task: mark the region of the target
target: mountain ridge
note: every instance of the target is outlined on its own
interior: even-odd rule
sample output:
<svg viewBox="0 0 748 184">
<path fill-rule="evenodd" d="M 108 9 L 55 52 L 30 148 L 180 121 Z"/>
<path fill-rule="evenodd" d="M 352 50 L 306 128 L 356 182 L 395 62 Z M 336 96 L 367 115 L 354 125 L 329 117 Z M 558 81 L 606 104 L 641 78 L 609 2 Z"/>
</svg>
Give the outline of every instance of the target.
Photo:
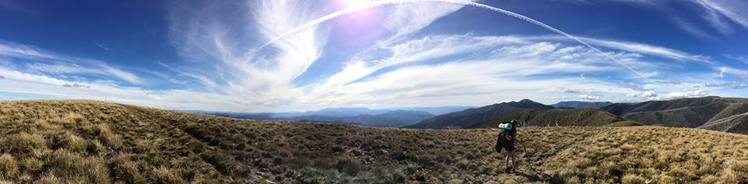
<svg viewBox="0 0 748 184">
<path fill-rule="evenodd" d="M 670 100 L 661 100 L 632 103 L 616 103 L 603 107 L 602 109 L 624 118 L 645 124 L 662 124 L 666 126 L 676 127 L 703 128 L 723 131 L 738 132 L 748 132 L 748 121 L 742 121 L 742 114 L 748 112 L 748 99 L 727 97 L 707 96 L 708 97 L 690 98 L 685 98 Z M 722 123 L 726 123 L 730 125 L 718 125 Z"/>
<path fill-rule="evenodd" d="M 519 110 L 527 109 L 536 110 L 546 110 L 553 109 L 554 107 L 545 105 L 528 99 L 522 99 L 524 100 L 516 101 L 506 102 L 475 108 L 468 109 L 461 111 L 445 114 L 422 120 L 414 125 L 406 126 L 406 128 L 446 128 L 450 127 L 463 128 L 468 128 L 484 122 L 499 118 Z"/>
</svg>

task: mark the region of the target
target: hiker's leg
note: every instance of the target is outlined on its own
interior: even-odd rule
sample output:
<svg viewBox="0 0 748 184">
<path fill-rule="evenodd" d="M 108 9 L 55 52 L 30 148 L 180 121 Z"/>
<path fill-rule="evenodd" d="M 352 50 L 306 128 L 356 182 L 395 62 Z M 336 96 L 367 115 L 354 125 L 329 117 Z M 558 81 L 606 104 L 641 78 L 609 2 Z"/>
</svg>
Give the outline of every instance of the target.
<svg viewBox="0 0 748 184">
<path fill-rule="evenodd" d="M 517 165 L 516 160 L 515 154 L 513 150 L 510 155 L 511 155 L 512 171 L 514 171 L 515 170 Z"/>
<path fill-rule="evenodd" d="M 509 162 L 511 151 L 508 151 L 507 149 L 507 154 L 505 158 L 505 167 L 509 167 L 509 165 L 510 167 Z"/>
<path fill-rule="evenodd" d="M 516 165 L 515 163 L 514 152 L 515 151 L 508 151 L 507 158 L 507 166 L 510 166 L 508 165 L 509 163 L 510 158 L 511 160 L 511 165 L 512 171 Z"/>
</svg>

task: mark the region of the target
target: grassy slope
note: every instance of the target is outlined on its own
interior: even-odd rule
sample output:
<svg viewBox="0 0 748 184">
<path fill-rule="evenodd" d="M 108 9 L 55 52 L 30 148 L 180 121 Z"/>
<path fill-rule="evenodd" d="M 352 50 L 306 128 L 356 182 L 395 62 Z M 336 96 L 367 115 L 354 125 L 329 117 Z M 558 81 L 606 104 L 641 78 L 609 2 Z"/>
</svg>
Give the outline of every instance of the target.
<svg viewBox="0 0 748 184">
<path fill-rule="evenodd" d="M 524 126 L 538 126 L 542 127 L 557 126 L 604 126 L 609 125 L 615 122 L 626 121 L 624 119 L 605 111 L 599 109 L 585 108 L 580 109 L 561 109 L 543 110 L 529 110 L 531 109 L 520 110 L 495 119 L 477 124 L 470 128 L 492 128 L 497 126 L 497 122 L 500 122 L 512 120 L 518 120 L 524 123 Z"/>
<path fill-rule="evenodd" d="M 748 132 L 748 124 L 743 123 L 726 121 L 721 119 L 748 112 L 748 99 L 738 98 L 729 98 L 710 96 L 711 97 L 687 98 L 664 101 L 650 101 L 639 103 L 618 103 L 603 107 L 603 109 L 631 120 L 645 124 L 663 124 L 670 127 L 701 127 L 715 130 L 719 130 L 733 132 Z M 728 125 L 717 125 L 713 123 L 717 121 L 722 122 L 729 122 Z M 719 129 L 723 127 L 728 127 L 728 129 Z M 704 126 L 707 124 L 714 124 L 710 126 Z"/>
<path fill-rule="evenodd" d="M 664 183 L 723 181 L 748 181 L 748 136 L 703 130 L 652 127 L 618 128 L 571 127 L 565 128 L 528 128 L 520 130 L 520 137 L 526 140 L 527 152 L 520 152 L 521 164 L 518 174 L 500 174 L 501 155 L 493 151 L 497 129 L 464 129 L 424 130 L 369 128 L 341 125 L 322 125 L 251 121 L 205 116 L 124 105 L 85 101 L 35 101 L 31 102 L 0 102 L 0 181 L 27 183 L 65 183 L 70 180 L 85 183 L 123 182 L 128 183 L 260 183 L 270 181 L 287 183 L 292 181 L 317 182 L 387 182 L 422 181 L 434 183 L 449 182 L 550 182 L 555 181 L 604 183 L 609 182 L 632 182 L 648 180 Z"/>
</svg>

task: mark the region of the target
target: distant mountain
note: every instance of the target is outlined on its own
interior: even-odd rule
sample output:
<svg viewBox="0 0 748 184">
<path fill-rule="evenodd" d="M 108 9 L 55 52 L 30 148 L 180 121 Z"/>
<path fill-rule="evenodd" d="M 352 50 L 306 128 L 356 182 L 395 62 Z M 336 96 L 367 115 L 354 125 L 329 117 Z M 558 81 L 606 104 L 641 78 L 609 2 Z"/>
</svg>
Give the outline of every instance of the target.
<svg viewBox="0 0 748 184">
<path fill-rule="evenodd" d="M 703 128 L 723 131 L 736 132 L 748 132 L 748 118 L 746 118 L 748 111 L 748 99 L 738 98 L 727 98 L 712 96 L 709 97 L 693 98 L 688 98 L 663 101 L 650 101 L 638 103 L 617 103 L 601 108 L 607 111 L 625 118 L 645 124 L 662 124 L 666 126 L 679 127 Z"/>
<path fill-rule="evenodd" d="M 271 120 L 275 119 L 272 113 L 243 113 L 223 112 L 200 112 L 200 114 L 204 114 L 218 116 L 228 117 L 242 119 L 267 120 Z"/>
<path fill-rule="evenodd" d="M 291 117 L 286 119 L 292 120 L 305 121 L 317 121 L 332 122 L 351 123 L 376 127 L 398 127 L 411 125 L 421 120 L 435 116 L 434 115 L 426 112 L 402 110 L 396 110 L 394 111 L 390 111 L 380 114 L 373 115 L 367 114 L 346 117 L 326 116 L 319 115 L 305 116 Z"/>
<path fill-rule="evenodd" d="M 625 119 L 600 109 L 588 108 L 584 108 L 580 109 L 562 109 L 540 110 L 535 110 L 527 109 L 521 110 L 487 121 L 475 125 L 469 128 L 492 128 L 497 126 L 497 122 L 513 120 L 518 120 L 521 124 L 521 126 L 606 126 L 618 122 L 626 121 Z"/>
<path fill-rule="evenodd" d="M 472 108 L 457 112 L 449 113 L 422 120 L 416 124 L 406 127 L 409 128 L 446 128 L 450 127 L 461 128 L 467 128 L 472 127 L 478 124 L 497 119 L 505 116 L 511 113 L 523 110 L 546 110 L 553 109 L 554 107 L 546 105 L 526 99 L 525 99 L 518 102 L 507 102 L 476 108 Z"/>
<path fill-rule="evenodd" d="M 272 117 L 277 118 L 287 118 L 307 116 L 319 116 L 340 117 L 348 117 L 361 115 L 368 114 L 378 114 L 386 112 L 390 110 L 371 109 L 367 108 L 351 107 L 344 107 L 342 108 L 327 108 L 315 111 L 295 112 L 289 112 L 269 113 Z"/>
<path fill-rule="evenodd" d="M 418 111 L 427 112 L 434 115 L 440 115 L 453 112 L 461 111 L 467 109 L 472 108 L 474 107 L 468 106 L 444 106 L 440 107 L 412 107 L 402 108 L 398 110 L 403 110 Z"/>
<path fill-rule="evenodd" d="M 467 106 L 443 106 L 441 107 L 412 107 L 394 108 L 372 109 L 360 107 L 351 107 L 329 108 L 314 111 L 294 112 L 261 113 L 245 113 L 248 114 L 265 114 L 269 115 L 274 118 L 279 118 L 281 119 L 308 116 L 314 116 L 337 117 L 350 117 L 362 115 L 375 115 L 385 113 L 392 111 L 404 110 L 409 111 L 415 111 L 426 112 L 433 115 L 439 115 L 452 112 L 460 111 L 471 107 Z"/>
<path fill-rule="evenodd" d="M 562 101 L 552 105 L 551 106 L 558 108 L 572 108 L 570 109 L 579 108 L 599 108 L 607 106 L 612 104 L 614 103 L 608 102 L 595 102 L 575 101 Z"/>
<path fill-rule="evenodd" d="M 351 124 L 356 124 L 365 126 L 382 127 L 399 127 L 411 125 L 420 121 L 434 116 L 433 114 L 426 112 L 406 110 L 397 110 L 387 111 L 376 114 L 359 114 L 365 111 L 370 113 L 377 112 L 375 111 L 358 109 L 361 111 L 349 110 L 334 109 L 336 110 L 326 110 L 325 113 L 308 113 L 311 115 L 300 115 L 300 113 L 295 116 L 287 116 L 292 113 L 280 115 L 272 113 L 240 113 L 218 112 L 200 112 L 204 114 L 244 119 L 267 120 L 281 120 L 300 121 L 316 123 Z M 345 116 L 349 113 L 353 113 L 358 115 L 349 116 Z"/>
</svg>

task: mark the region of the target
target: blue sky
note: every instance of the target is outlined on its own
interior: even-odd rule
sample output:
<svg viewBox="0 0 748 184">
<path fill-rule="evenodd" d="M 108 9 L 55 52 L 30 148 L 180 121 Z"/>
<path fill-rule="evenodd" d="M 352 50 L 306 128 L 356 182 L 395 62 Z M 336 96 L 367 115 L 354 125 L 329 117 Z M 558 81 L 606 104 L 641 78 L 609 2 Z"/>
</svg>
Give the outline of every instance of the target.
<svg viewBox="0 0 748 184">
<path fill-rule="evenodd" d="M 306 110 L 334 107 L 371 107 L 375 108 L 458 105 L 484 105 L 527 98 L 546 103 L 570 100 L 629 102 L 715 95 L 748 98 L 748 2 L 739 0 L 652 0 L 529 0 L 474 1 L 456 0 L 348 0 L 304 1 L 281 0 L 253 1 L 82 1 L 74 3 L 55 1 L 0 0 L 0 99 L 96 99 L 174 109 L 259 112 Z"/>
</svg>

